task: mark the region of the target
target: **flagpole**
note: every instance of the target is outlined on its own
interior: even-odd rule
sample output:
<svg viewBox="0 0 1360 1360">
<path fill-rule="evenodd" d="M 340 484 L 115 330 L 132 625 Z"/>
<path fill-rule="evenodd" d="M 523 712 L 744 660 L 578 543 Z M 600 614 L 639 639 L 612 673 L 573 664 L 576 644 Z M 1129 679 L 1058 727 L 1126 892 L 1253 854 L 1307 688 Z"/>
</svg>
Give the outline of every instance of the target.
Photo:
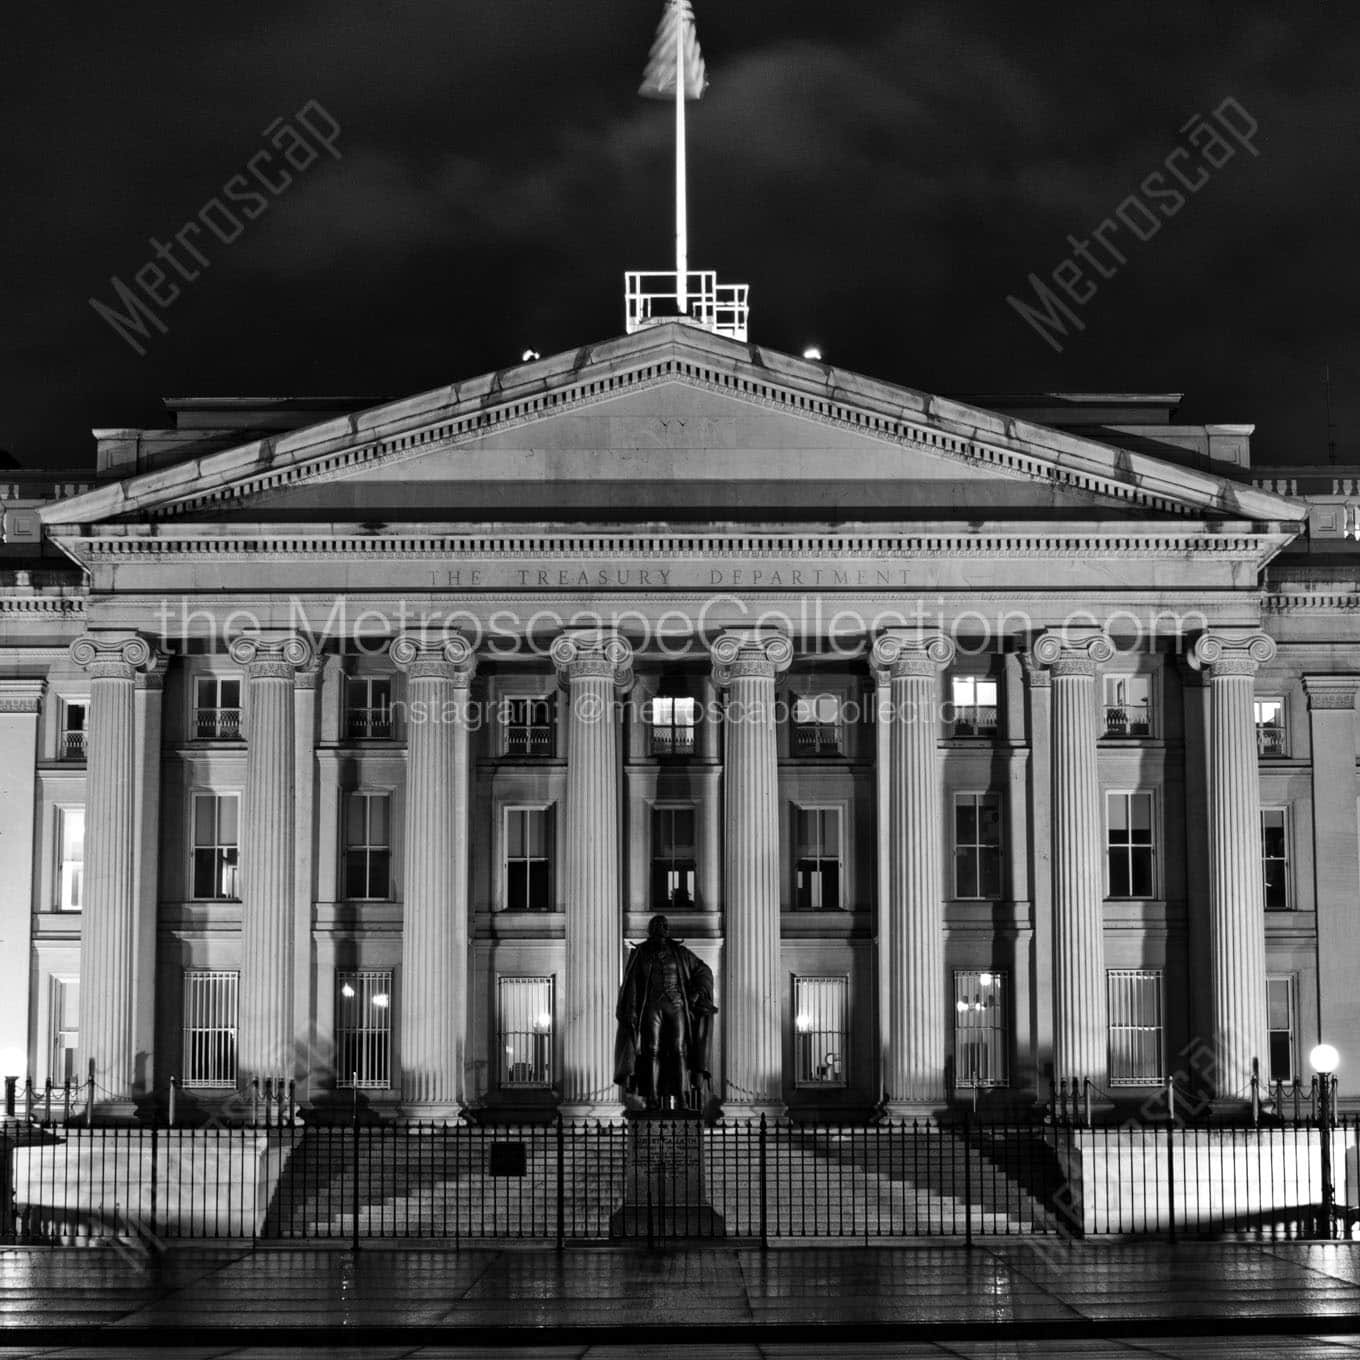
<svg viewBox="0 0 1360 1360">
<path fill-rule="evenodd" d="M 684 29 L 684 11 L 682 0 L 672 0 L 676 13 L 676 267 L 677 281 L 676 290 L 678 311 L 682 314 L 688 313 L 687 277 L 688 271 L 686 142 L 685 106 L 687 97 L 685 76 Z"/>
</svg>

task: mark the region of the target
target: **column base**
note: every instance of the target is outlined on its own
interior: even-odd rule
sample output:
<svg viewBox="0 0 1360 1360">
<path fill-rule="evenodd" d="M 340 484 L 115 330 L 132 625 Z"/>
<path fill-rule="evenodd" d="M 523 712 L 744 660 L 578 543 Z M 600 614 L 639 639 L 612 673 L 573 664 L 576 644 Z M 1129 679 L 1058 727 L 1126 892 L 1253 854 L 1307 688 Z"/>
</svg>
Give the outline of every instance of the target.
<svg viewBox="0 0 1360 1360">
<path fill-rule="evenodd" d="M 724 1101 L 721 1106 L 717 1116 L 722 1122 L 743 1123 L 757 1122 L 763 1117 L 770 1122 L 785 1121 L 788 1117 L 788 1107 L 781 1102 L 763 1103 Z"/>
<path fill-rule="evenodd" d="M 446 1103 L 438 1102 L 402 1102 L 395 1115 L 395 1122 L 402 1125 L 413 1125 L 425 1123 L 438 1123 L 463 1125 L 469 1123 L 463 1106 L 457 1102 Z"/>
<path fill-rule="evenodd" d="M 625 1111 L 621 1102 L 615 1101 L 608 1103 L 563 1103 L 558 1106 L 558 1114 L 565 1123 L 578 1123 L 597 1122 L 620 1125 L 624 1122 Z"/>
<path fill-rule="evenodd" d="M 880 1123 L 909 1122 L 947 1122 L 956 1117 L 961 1117 L 961 1111 L 953 1110 L 943 1096 L 936 1100 L 914 1101 L 885 1101 L 874 1122 Z"/>
</svg>

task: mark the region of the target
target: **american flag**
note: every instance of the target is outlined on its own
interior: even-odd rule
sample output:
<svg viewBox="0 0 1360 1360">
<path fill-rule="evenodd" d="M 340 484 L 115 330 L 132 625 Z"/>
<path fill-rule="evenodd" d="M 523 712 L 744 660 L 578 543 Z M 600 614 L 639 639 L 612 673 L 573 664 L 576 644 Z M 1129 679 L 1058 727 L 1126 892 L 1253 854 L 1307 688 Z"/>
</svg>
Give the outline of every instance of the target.
<svg viewBox="0 0 1360 1360">
<path fill-rule="evenodd" d="M 696 22 L 690 0 L 668 0 L 653 44 L 639 94 L 645 97 L 660 99 L 674 99 L 676 90 L 676 24 L 682 24 L 686 99 L 700 100 L 707 85 L 706 66 L 698 43 Z"/>
</svg>

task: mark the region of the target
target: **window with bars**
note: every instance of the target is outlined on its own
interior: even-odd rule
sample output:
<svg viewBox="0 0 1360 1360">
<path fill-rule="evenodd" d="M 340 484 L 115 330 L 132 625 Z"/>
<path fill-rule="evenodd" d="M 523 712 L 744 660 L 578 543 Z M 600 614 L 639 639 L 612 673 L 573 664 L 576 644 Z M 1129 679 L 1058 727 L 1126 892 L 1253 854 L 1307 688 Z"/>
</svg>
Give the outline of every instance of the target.
<svg viewBox="0 0 1360 1360">
<path fill-rule="evenodd" d="M 1106 674 L 1103 679 L 1104 695 L 1104 736 L 1112 738 L 1146 737 L 1152 735 L 1152 681 L 1150 676 L 1133 674 Z"/>
<path fill-rule="evenodd" d="M 650 701 L 650 751 L 654 757 L 691 756 L 695 752 L 698 715 L 697 701 L 693 697 L 657 696 Z"/>
<path fill-rule="evenodd" d="M 552 835 L 551 808 L 507 808 L 505 812 L 505 905 L 507 910 L 550 911 L 553 906 L 551 847 Z"/>
<path fill-rule="evenodd" d="M 833 694 L 810 694 L 794 696 L 791 713 L 794 756 L 838 755 L 842 750 L 842 721 L 841 700 Z"/>
<path fill-rule="evenodd" d="M 68 1082 L 78 1083 L 77 1056 L 79 1045 L 79 979 L 74 977 L 52 977 L 50 995 L 50 1062 L 49 1073 L 54 1084 L 63 1085 Z"/>
<path fill-rule="evenodd" d="M 1107 794 L 1108 897 L 1117 898 L 1147 898 L 1155 895 L 1155 851 L 1153 829 L 1153 798 L 1151 793 L 1111 793 Z"/>
<path fill-rule="evenodd" d="M 801 911 L 833 910 L 842 908 L 842 853 L 841 812 L 839 808 L 811 807 L 794 807 L 796 857 L 795 862 L 794 907 Z"/>
<path fill-rule="evenodd" d="M 392 678 L 385 676 L 353 676 L 346 679 L 345 703 L 345 728 L 347 740 L 354 741 L 393 739 Z"/>
<path fill-rule="evenodd" d="M 64 701 L 61 708 L 61 726 L 58 738 L 58 759 L 78 762 L 87 759 L 89 701 L 84 699 Z"/>
<path fill-rule="evenodd" d="M 1254 700 L 1254 714 L 1259 757 L 1266 758 L 1287 756 L 1287 749 L 1284 700 L 1277 698 L 1263 698 Z"/>
<path fill-rule="evenodd" d="M 1160 1084 L 1164 1079 L 1163 973 L 1159 970 L 1109 970 L 1108 975 L 1109 1074 L 1111 1084 L 1120 1086 Z"/>
<path fill-rule="evenodd" d="M 390 799 L 386 793 L 347 793 L 345 800 L 345 846 L 344 857 L 345 897 L 352 900 L 387 900 L 390 896 L 391 870 Z"/>
<path fill-rule="evenodd" d="M 954 1044 L 955 1086 L 962 1088 L 990 1088 L 1008 1086 L 1008 1060 L 1007 979 L 1004 973 L 985 970 L 962 970 L 954 972 Z"/>
<path fill-rule="evenodd" d="M 1292 903 L 1289 888 L 1288 810 L 1281 808 L 1261 808 L 1262 864 L 1265 909 L 1270 910 L 1290 910 Z"/>
<path fill-rule="evenodd" d="M 193 799 L 193 842 L 191 876 L 191 897 L 201 900 L 239 900 L 239 796 L 235 794 L 194 794 Z"/>
<path fill-rule="evenodd" d="M 235 1087 L 237 1079 L 237 1040 L 239 973 L 232 971 L 186 970 L 184 974 L 183 1066 L 184 1084 L 202 1087 Z"/>
<path fill-rule="evenodd" d="M 195 699 L 193 735 L 196 740 L 219 741 L 236 741 L 241 739 L 241 681 L 239 677 L 199 676 L 195 682 Z"/>
<path fill-rule="evenodd" d="M 1279 975 L 1267 977 L 1268 1040 L 1269 1052 L 1269 1079 L 1271 1083 L 1291 1083 L 1299 1074 L 1296 1056 L 1296 985 L 1294 975 Z"/>
<path fill-rule="evenodd" d="M 954 811 L 955 895 L 959 898 L 998 899 L 1001 895 L 1001 812 L 999 795 L 983 793 L 965 793 L 955 795 Z"/>
<path fill-rule="evenodd" d="M 795 1085 L 799 1087 L 843 1087 L 847 1084 L 846 1063 L 849 1046 L 848 978 L 843 976 L 824 977 L 794 977 L 794 1003 Z"/>
<path fill-rule="evenodd" d="M 651 894 L 653 909 L 657 911 L 686 911 L 692 909 L 694 902 L 696 867 L 695 828 L 695 811 L 693 807 L 657 807 L 652 810 L 652 875 Z"/>
<path fill-rule="evenodd" d="M 953 737 L 994 737 L 998 730 L 998 685 L 995 680 L 969 676 L 954 676 L 951 683 L 952 731 Z"/>
<path fill-rule="evenodd" d="M 553 1082 L 553 1029 L 554 1025 L 553 982 L 552 977 L 501 977 L 498 981 L 498 1028 L 500 1059 L 500 1085 L 504 1088 L 549 1088 Z"/>
<path fill-rule="evenodd" d="M 503 706 L 505 750 L 506 756 L 549 758 L 555 755 L 555 699 L 545 696 L 506 699 Z"/>
<path fill-rule="evenodd" d="M 358 970 L 337 973 L 336 982 L 335 1029 L 337 1086 L 349 1089 L 385 1089 L 391 1085 L 392 991 L 392 974 L 390 970 Z"/>
<path fill-rule="evenodd" d="M 85 824 L 85 812 L 83 808 L 63 807 L 57 809 L 58 870 L 57 879 L 57 910 L 78 911 L 83 907 L 83 884 Z"/>
</svg>

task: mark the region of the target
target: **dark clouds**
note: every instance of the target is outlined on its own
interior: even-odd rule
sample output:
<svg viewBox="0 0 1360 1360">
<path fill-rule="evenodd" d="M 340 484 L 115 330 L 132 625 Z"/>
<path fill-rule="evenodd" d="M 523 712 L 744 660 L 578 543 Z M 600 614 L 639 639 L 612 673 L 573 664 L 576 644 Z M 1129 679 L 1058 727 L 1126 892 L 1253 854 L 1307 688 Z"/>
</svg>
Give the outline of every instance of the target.
<svg viewBox="0 0 1360 1360">
<path fill-rule="evenodd" d="M 671 254 L 671 128 L 667 108 L 633 97 L 661 5 L 654 0 L 348 0 L 223 6 L 180 3 L 36 6 L 10 16 L 3 64 L 5 213 L 0 221 L 0 442 L 28 463 L 71 466 L 89 457 L 89 427 L 157 422 L 163 393 L 407 393 L 501 365 L 529 344 L 546 353 L 619 332 L 623 270 L 666 266 Z M 1125 6 L 697 2 L 713 88 L 692 116 L 692 262 L 753 284 L 753 337 L 782 349 L 819 341 L 832 361 L 928 390 L 1184 389 L 1188 419 L 1258 422 L 1258 456 L 1305 462 L 1326 456 L 1320 366 L 1331 361 L 1343 453 L 1360 461 L 1360 364 L 1355 327 L 1360 26 L 1341 3 L 1286 10 L 1268 3 Z M 341 121 L 343 160 L 315 165 L 186 288 L 139 359 L 88 307 L 149 258 L 148 236 L 169 236 L 261 146 L 263 128 L 316 98 Z M 1232 95 L 1260 122 L 1259 159 L 1241 152 L 1148 243 L 1126 242 L 1128 262 L 1080 312 L 1086 327 L 1054 354 L 1004 302 L 1033 273 L 1046 274 L 1182 140 L 1181 124 Z"/>
</svg>

